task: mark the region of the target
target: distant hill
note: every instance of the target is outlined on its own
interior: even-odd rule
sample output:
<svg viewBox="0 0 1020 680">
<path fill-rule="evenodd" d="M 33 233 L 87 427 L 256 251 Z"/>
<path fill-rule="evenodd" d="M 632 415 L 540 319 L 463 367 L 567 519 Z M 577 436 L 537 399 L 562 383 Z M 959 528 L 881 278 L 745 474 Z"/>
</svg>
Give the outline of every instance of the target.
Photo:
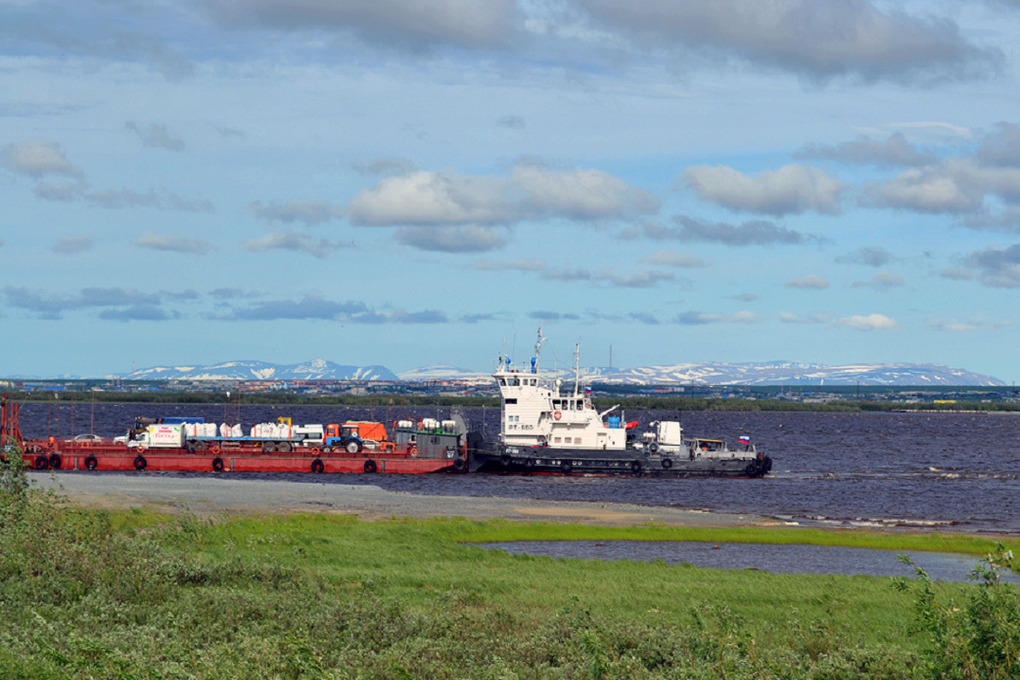
<svg viewBox="0 0 1020 680">
<path fill-rule="evenodd" d="M 689 363 L 621 369 L 598 367 L 582 369 L 582 378 L 587 382 L 628 385 L 655 385 L 844 386 L 1004 386 L 1003 382 L 993 377 L 936 364 L 861 364 L 834 366 L 788 362 L 762 363 Z M 433 365 L 395 374 L 382 365 L 362 366 L 340 365 L 320 358 L 299 364 L 281 365 L 258 361 L 234 361 L 198 366 L 160 366 L 142 369 L 120 376 L 127 379 L 156 380 L 182 379 L 191 380 L 366 380 L 406 381 L 457 380 L 482 383 L 491 381 L 490 371 L 479 372 L 447 365 Z M 572 380 L 573 370 L 553 370 L 543 365 L 542 373 Z"/>
<path fill-rule="evenodd" d="M 775 386 L 829 385 L 834 386 L 862 385 L 873 386 L 1004 386 L 1003 382 L 993 377 L 941 365 L 927 364 L 860 364 L 837 366 L 783 362 L 764 363 L 694 363 L 615 370 L 595 369 L 592 376 L 599 382 L 640 385 L 677 384 Z"/>
<path fill-rule="evenodd" d="M 141 369 L 118 377 L 127 379 L 150 380 L 168 380 L 173 379 L 198 380 L 398 380 L 397 376 L 384 366 L 361 366 L 341 365 L 322 359 L 316 359 L 299 364 L 283 365 L 251 360 L 230 361 L 216 364 L 189 366 L 159 366 Z"/>
</svg>

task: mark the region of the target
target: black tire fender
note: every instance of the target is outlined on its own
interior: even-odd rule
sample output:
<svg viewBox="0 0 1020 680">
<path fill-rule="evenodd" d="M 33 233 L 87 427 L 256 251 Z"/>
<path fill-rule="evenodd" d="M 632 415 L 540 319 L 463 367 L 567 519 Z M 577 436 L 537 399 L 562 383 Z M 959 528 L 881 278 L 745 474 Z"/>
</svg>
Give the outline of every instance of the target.
<svg viewBox="0 0 1020 680">
<path fill-rule="evenodd" d="M 212 461 L 212 468 L 215 472 L 219 472 L 223 471 L 224 467 L 224 462 L 221 457 L 217 456 Z"/>
<path fill-rule="evenodd" d="M 367 460 L 364 464 L 364 472 L 370 474 L 377 473 L 377 466 L 374 460 Z"/>
<path fill-rule="evenodd" d="M 666 457 L 662 459 L 661 464 L 661 468 L 669 470 L 672 466 L 673 462 L 671 458 Z"/>
<path fill-rule="evenodd" d="M 86 468 L 91 471 L 96 469 L 98 465 L 98 460 L 95 455 L 89 454 L 85 459 L 84 463 Z"/>
<path fill-rule="evenodd" d="M 313 473 L 320 474 L 324 471 L 324 462 L 319 458 L 315 458 L 311 463 L 311 470 Z"/>
<path fill-rule="evenodd" d="M 48 456 L 44 455 L 40 455 L 35 458 L 34 465 L 35 469 L 40 470 L 46 470 L 49 466 L 49 460 Z"/>
<path fill-rule="evenodd" d="M 143 455 L 139 454 L 135 458 L 133 463 L 136 470 L 141 471 L 145 470 L 147 467 L 147 461 Z"/>
</svg>

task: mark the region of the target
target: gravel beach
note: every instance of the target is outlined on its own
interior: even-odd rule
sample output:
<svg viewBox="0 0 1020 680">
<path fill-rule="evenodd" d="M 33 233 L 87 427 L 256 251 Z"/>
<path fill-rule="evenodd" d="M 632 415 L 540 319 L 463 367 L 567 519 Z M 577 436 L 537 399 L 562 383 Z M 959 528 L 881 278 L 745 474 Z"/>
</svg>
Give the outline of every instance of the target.
<svg viewBox="0 0 1020 680">
<path fill-rule="evenodd" d="M 569 522 L 609 526 L 632 526 L 651 522 L 680 526 L 765 526 L 779 524 L 775 520 L 765 517 L 624 504 L 535 500 L 515 498 L 424 495 L 389 491 L 374 486 L 273 480 L 236 479 L 224 476 L 185 477 L 143 474 L 29 472 L 29 476 L 39 487 L 54 489 L 79 506 L 112 509 L 142 508 L 166 511 L 185 511 L 201 515 L 234 514 L 334 513 L 352 515 L 368 520 L 396 517 L 460 517 L 479 520 L 496 519 L 523 521 Z"/>
</svg>

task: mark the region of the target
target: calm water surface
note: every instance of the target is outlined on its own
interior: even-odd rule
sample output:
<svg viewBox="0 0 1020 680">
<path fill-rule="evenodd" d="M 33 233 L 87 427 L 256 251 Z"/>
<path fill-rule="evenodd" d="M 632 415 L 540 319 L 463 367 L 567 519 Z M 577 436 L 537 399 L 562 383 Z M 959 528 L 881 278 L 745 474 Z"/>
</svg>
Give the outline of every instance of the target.
<svg viewBox="0 0 1020 680">
<path fill-rule="evenodd" d="M 373 484 L 389 490 L 442 495 L 523 497 L 546 500 L 603 501 L 772 516 L 792 523 L 846 526 L 893 526 L 944 527 L 959 531 L 990 531 L 1020 534 L 1020 414 L 833 413 L 774 413 L 629 411 L 625 417 L 645 423 L 662 418 L 680 418 L 688 434 L 734 440 L 744 433 L 775 460 L 772 474 L 764 479 L 662 479 L 619 477 L 583 477 L 472 475 L 360 475 L 326 476 L 295 475 L 282 477 L 313 483 Z M 31 403 L 21 405 L 21 429 L 27 438 L 93 432 L 106 436 L 122 435 L 138 416 L 200 416 L 213 423 L 228 420 L 246 425 L 275 420 L 279 415 L 293 416 L 295 423 L 326 423 L 349 419 L 371 419 L 390 423 L 399 418 L 448 417 L 449 410 L 430 408 L 303 406 L 272 407 L 251 405 L 238 407 L 141 404 L 76 404 L 73 408 L 62 402 L 60 406 Z M 467 422 L 492 438 L 498 430 L 498 409 L 462 409 Z"/>
</svg>

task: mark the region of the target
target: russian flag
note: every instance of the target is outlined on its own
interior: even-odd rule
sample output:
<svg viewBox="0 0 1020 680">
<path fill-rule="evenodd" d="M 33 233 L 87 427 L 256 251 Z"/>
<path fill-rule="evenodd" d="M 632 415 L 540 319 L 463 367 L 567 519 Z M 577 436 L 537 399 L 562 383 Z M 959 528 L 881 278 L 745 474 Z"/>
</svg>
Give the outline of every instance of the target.
<svg viewBox="0 0 1020 680">
<path fill-rule="evenodd" d="M 739 443 L 746 445 L 750 444 L 750 437 L 745 435 L 739 437 Z"/>
</svg>

